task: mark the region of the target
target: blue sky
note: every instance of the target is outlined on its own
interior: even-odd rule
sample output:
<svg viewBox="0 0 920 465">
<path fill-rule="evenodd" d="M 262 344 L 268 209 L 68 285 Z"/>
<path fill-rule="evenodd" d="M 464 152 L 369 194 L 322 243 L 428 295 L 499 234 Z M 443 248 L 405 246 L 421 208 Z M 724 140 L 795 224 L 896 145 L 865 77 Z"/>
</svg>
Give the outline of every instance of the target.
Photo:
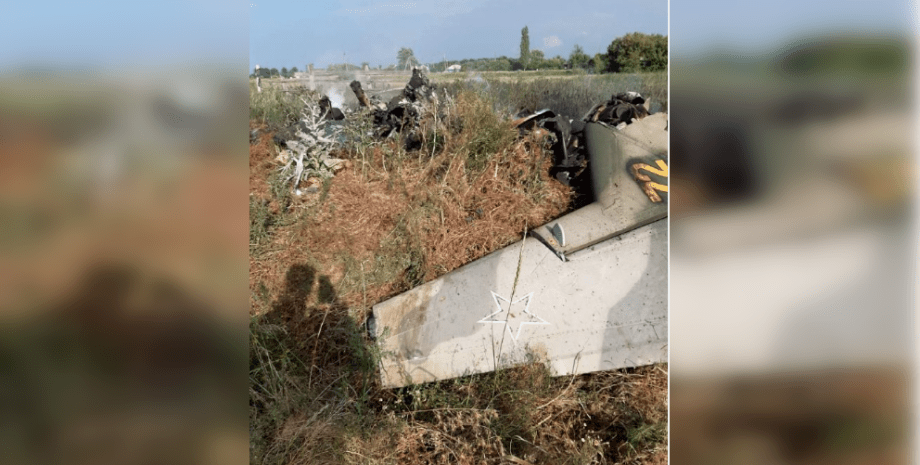
<svg viewBox="0 0 920 465">
<path fill-rule="evenodd" d="M 438 62 L 445 56 L 450 60 L 501 56 L 518 57 L 522 27 L 528 26 L 531 49 L 540 49 L 549 57 L 560 55 L 567 58 L 576 43 L 591 54 L 605 51 L 612 40 L 627 33 L 638 32 L 667 35 L 667 0 L 639 1 L 590 0 L 586 1 L 507 0 L 497 1 L 471 0 L 442 0 L 420 1 L 386 0 L 303 2 L 283 0 L 250 0 L 250 66 L 304 68 L 309 62 L 321 68 L 345 60 L 356 65 L 365 61 L 375 66 L 395 64 L 397 51 L 402 47 L 410 47 L 421 62 Z"/>
<path fill-rule="evenodd" d="M 206 60 L 215 63 L 245 65 L 249 35 L 249 2 L 237 0 L 175 0 L 143 1 L 38 1 L 4 1 L 0 19 L 0 40 L 5 45 L 0 48 L 0 67 L 38 64 L 58 66 L 146 66 L 187 62 L 200 63 Z"/>
<path fill-rule="evenodd" d="M 702 2 L 687 0 L 673 0 L 670 4 L 671 20 L 670 37 L 670 49 L 672 56 L 680 54 L 699 54 L 716 49 L 743 51 L 747 53 L 769 53 L 795 39 L 824 34 L 844 34 L 853 37 L 885 31 L 916 35 L 917 8 L 915 2 L 903 1 L 824 0 L 781 0 L 753 2 L 740 2 L 732 0 L 706 0 Z"/>
<path fill-rule="evenodd" d="M 282 0 L 167 0 L 140 2 L 38 0 L 29 2 L 5 2 L 0 21 L 0 68 L 32 64 L 91 66 L 148 65 L 213 62 L 251 70 L 256 63 L 270 67 L 304 67 L 308 62 L 323 66 L 345 59 L 352 63 L 391 64 L 399 47 L 411 47 L 421 61 L 501 56 L 518 57 L 521 27 L 529 26 L 531 47 L 543 50 L 547 56 L 568 56 L 576 43 L 592 54 L 603 51 L 614 38 L 633 31 L 668 34 L 668 1 L 589 0 L 576 2 L 563 0 L 431 0 L 426 2 L 395 0 L 302 1 Z M 770 2 L 738 2 L 730 0 L 672 0 L 671 5 L 671 54 L 698 53 L 712 48 L 763 51 L 802 36 L 822 32 L 847 33 L 856 36 L 863 31 L 892 30 L 917 35 L 917 3 L 905 1 L 817 0 L 774 0 Z"/>
</svg>

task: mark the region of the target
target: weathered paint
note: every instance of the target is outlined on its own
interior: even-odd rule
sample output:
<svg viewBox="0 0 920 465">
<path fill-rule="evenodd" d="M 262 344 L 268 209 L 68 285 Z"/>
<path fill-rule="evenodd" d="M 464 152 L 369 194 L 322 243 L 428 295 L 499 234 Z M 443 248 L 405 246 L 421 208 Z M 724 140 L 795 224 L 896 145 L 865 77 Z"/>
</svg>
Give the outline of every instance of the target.
<svg viewBox="0 0 920 465">
<path fill-rule="evenodd" d="M 596 122 L 585 127 L 597 201 L 535 230 L 519 244 L 514 244 L 373 307 L 372 331 L 382 352 L 381 377 L 383 386 L 396 387 L 480 373 L 536 359 L 544 361 L 556 375 L 572 374 L 649 364 L 667 360 L 667 205 L 646 192 L 667 192 L 667 116 L 660 113 L 635 122 L 621 131 Z"/>
<path fill-rule="evenodd" d="M 668 176 L 668 168 L 665 160 L 656 160 L 657 168 L 651 166 L 645 163 L 639 162 L 634 163 L 629 167 L 631 172 L 646 194 L 652 202 L 663 202 L 662 198 L 656 191 L 664 193 L 668 193 L 668 186 L 654 181 L 648 174 L 667 180 Z"/>
<path fill-rule="evenodd" d="M 648 195 L 649 187 L 666 193 L 667 174 L 666 167 L 668 134 L 667 129 L 667 114 L 658 113 L 636 121 L 620 130 L 598 123 L 588 123 L 585 127 L 585 136 L 589 153 L 595 194 L 595 202 L 535 230 L 533 234 L 556 251 L 557 255 L 562 257 L 635 228 L 667 217 L 667 202 L 653 200 L 659 194 Z M 664 163 L 664 175 L 647 180 L 657 186 L 636 182 L 630 168 L 639 164 L 661 167 Z M 559 244 L 553 237 L 552 230 L 558 227 L 565 231 L 566 239 L 565 244 Z"/>
<path fill-rule="evenodd" d="M 375 332 L 382 354 L 381 379 L 384 386 L 395 387 L 485 372 L 538 357 L 546 361 L 555 374 L 581 373 L 661 362 L 667 358 L 667 221 L 657 221 L 571 255 L 566 262 L 558 260 L 550 249 L 532 238 L 525 238 L 523 246 L 515 244 L 374 307 Z"/>
</svg>

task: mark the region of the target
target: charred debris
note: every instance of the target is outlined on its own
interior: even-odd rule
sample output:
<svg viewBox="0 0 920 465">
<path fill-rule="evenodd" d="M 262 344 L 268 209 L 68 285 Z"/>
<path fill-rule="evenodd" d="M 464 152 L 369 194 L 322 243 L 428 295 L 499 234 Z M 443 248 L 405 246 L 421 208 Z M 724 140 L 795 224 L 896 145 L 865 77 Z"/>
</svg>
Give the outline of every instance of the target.
<svg viewBox="0 0 920 465">
<path fill-rule="evenodd" d="M 332 139 L 341 136 L 341 126 L 346 118 L 369 118 L 372 122 L 372 135 L 378 139 L 401 137 L 407 152 L 421 148 L 424 135 L 422 127 L 446 130 L 443 122 L 447 120 L 444 110 L 451 97 L 446 90 L 432 84 L 422 69 L 414 68 L 410 79 L 404 88 L 387 100 L 365 92 L 360 82 L 354 79 L 349 85 L 361 108 L 355 112 L 345 112 L 334 106 L 327 95 L 314 102 L 306 101 L 305 118 L 275 134 L 274 143 L 292 153 L 280 157 L 285 164 L 290 165 L 290 159 L 304 159 L 304 154 L 318 156 L 317 165 L 322 167 L 332 161 L 330 152 Z M 576 192 L 574 209 L 593 202 L 590 168 L 590 159 L 583 131 L 587 123 L 599 123 L 620 129 L 651 114 L 647 102 L 638 92 L 629 91 L 613 94 L 609 100 L 596 104 L 578 120 L 553 112 L 550 108 L 537 111 L 524 110 L 515 115 L 514 125 L 522 136 L 534 134 L 552 151 L 553 161 L 550 175 Z M 319 141 L 325 143 L 325 150 L 311 150 L 310 145 Z M 435 119 L 433 124 L 425 119 Z M 326 176 L 334 174 L 331 169 Z"/>
</svg>

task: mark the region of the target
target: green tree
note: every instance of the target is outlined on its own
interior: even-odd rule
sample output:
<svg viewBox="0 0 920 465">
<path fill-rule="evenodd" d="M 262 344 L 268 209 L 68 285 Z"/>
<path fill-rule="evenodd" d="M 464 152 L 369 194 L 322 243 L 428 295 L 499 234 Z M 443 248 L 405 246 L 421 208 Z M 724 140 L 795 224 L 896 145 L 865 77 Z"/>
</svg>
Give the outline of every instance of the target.
<svg viewBox="0 0 920 465">
<path fill-rule="evenodd" d="M 281 70 L 281 76 L 284 77 L 289 77 L 288 70 L 286 67 L 283 67 Z"/>
<path fill-rule="evenodd" d="M 549 69 L 560 69 L 564 68 L 565 63 L 565 59 L 558 55 L 550 59 L 545 60 L 543 66 Z"/>
<path fill-rule="evenodd" d="M 608 47 L 607 56 L 608 60 L 607 69 L 612 72 L 662 71 L 667 69 L 668 38 L 659 34 L 652 35 L 634 32 L 615 39 Z"/>
<path fill-rule="evenodd" d="M 269 73 L 271 73 L 270 69 L 260 67 L 259 69 L 255 71 L 253 75 L 254 77 L 269 78 L 271 74 Z"/>
<path fill-rule="evenodd" d="M 535 50 L 531 50 L 530 55 L 530 67 L 534 69 L 543 68 L 547 67 L 544 65 L 545 60 L 545 56 L 543 51 L 537 49 Z"/>
<path fill-rule="evenodd" d="M 410 67 L 418 64 L 418 60 L 415 58 L 414 53 L 411 48 L 402 48 L 398 51 L 397 58 L 398 67 L 406 69 Z"/>
<path fill-rule="evenodd" d="M 271 68 L 270 71 L 270 77 L 277 76 L 279 76 L 279 72 L 278 72 L 277 68 Z"/>
<path fill-rule="evenodd" d="M 593 59 L 594 65 L 594 69 L 595 73 L 600 74 L 606 71 L 608 67 L 608 63 L 607 54 L 603 53 L 596 53 Z"/>
<path fill-rule="evenodd" d="M 520 59 L 521 66 L 523 66 L 525 70 L 529 64 L 530 60 L 529 35 L 528 27 L 526 26 L 521 30 L 520 55 Z"/>
<path fill-rule="evenodd" d="M 293 76 L 293 74 L 299 72 L 298 68 L 295 66 L 290 70 L 290 74 Z"/>
<path fill-rule="evenodd" d="M 512 69 L 511 62 L 507 57 L 501 57 L 491 61 L 490 65 L 489 70 L 496 71 L 509 71 Z"/>
<path fill-rule="evenodd" d="M 573 69 L 574 68 L 579 68 L 583 69 L 586 68 L 590 57 L 585 53 L 580 45 L 575 44 L 569 58 L 569 61 Z"/>
</svg>

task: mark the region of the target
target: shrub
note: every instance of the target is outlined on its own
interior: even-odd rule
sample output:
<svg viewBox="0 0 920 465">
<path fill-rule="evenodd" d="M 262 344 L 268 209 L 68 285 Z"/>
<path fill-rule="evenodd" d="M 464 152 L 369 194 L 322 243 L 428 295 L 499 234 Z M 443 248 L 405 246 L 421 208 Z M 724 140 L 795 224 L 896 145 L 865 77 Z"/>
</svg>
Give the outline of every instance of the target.
<svg viewBox="0 0 920 465">
<path fill-rule="evenodd" d="M 262 92 L 257 92 L 254 80 L 250 80 L 250 120 L 255 120 L 268 126 L 268 130 L 277 130 L 299 119 L 304 107 L 304 103 L 296 92 L 286 92 L 277 87 L 268 84 L 263 81 Z M 302 93 L 310 93 L 305 89 Z"/>
<path fill-rule="evenodd" d="M 668 38 L 659 34 L 651 35 L 635 32 L 615 39 L 608 47 L 608 71 L 617 72 L 662 71 L 667 70 L 668 58 Z"/>
</svg>

